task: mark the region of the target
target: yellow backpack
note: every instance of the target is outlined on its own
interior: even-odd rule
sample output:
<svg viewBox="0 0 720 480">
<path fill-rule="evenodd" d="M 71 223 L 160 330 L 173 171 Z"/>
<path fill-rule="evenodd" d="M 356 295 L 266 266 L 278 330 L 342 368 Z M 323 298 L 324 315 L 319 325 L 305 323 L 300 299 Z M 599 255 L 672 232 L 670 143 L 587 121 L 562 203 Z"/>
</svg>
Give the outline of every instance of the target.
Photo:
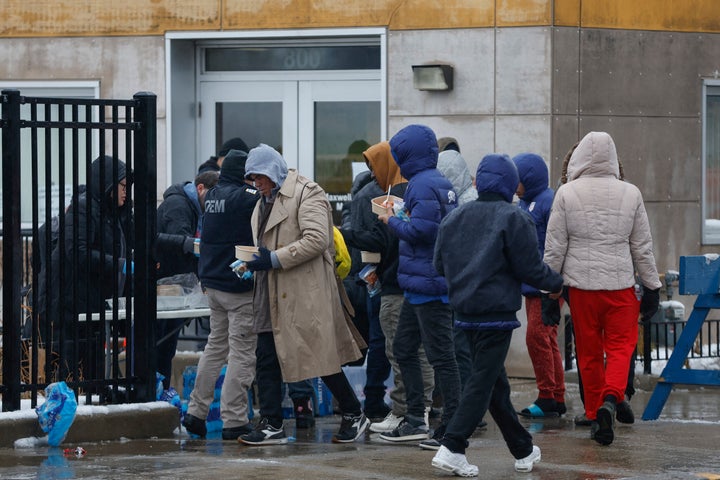
<svg viewBox="0 0 720 480">
<path fill-rule="evenodd" d="M 335 264 L 337 273 L 341 279 L 346 278 L 351 268 L 351 258 L 343 237 L 341 233 L 337 227 L 333 226 L 333 231 L 335 254 Z"/>
</svg>

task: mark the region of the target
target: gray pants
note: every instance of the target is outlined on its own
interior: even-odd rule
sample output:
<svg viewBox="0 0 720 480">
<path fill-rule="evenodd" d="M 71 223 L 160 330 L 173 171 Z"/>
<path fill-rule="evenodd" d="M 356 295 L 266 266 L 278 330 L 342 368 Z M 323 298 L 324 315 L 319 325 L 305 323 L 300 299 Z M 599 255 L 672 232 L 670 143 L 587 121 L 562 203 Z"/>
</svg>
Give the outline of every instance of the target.
<svg viewBox="0 0 720 480">
<path fill-rule="evenodd" d="M 396 295 L 382 295 L 379 317 L 381 326 L 386 339 L 386 355 L 392 367 L 394 380 L 394 387 L 389 396 L 393 402 L 392 413 L 399 417 L 405 416 L 407 409 L 405 390 L 401 373 L 393 352 L 392 346 L 404 297 L 401 293 Z M 434 370 L 428 361 L 423 347 L 421 346 L 419 352 L 419 358 L 422 374 L 426 408 L 432 406 L 434 386 Z"/>
<path fill-rule="evenodd" d="M 215 385 L 223 365 L 228 363 L 220 399 L 223 428 L 233 428 L 248 424 L 248 392 L 255 375 L 257 335 L 253 331 L 253 315 L 252 292 L 236 293 L 229 293 L 208 288 L 207 293 L 210 310 L 210 332 L 206 346 L 199 361 L 195 386 L 191 394 L 188 413 L 202 419 L 206 418 L 214 396 Z"/>
</svg>

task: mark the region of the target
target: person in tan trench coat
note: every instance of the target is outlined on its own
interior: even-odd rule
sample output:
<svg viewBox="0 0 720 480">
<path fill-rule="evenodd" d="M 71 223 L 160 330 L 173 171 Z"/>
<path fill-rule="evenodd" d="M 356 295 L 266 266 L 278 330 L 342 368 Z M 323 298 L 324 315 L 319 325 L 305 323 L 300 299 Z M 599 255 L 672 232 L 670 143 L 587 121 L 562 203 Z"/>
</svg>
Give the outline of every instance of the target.
<svg viewBox="0 0 720 480">
<path fill-rule="evenodd" d="M 262 196 L 255 209 L 251 223 L 259 252 L 254 260 L 247 263 L 247 268 L 255 273 L 254 306 L 255 326 L 258 333 L 257 360 L 257 378 L 260 408 L 260 421 L 253 432 L 240 438 L 240 442 L 251 445 L 278 444 L 287 442 L 283 427 L 281 383 L 297 381 L 320 376 L 336 399 L 343 414 L 340 429 L 332 441 L 338 443 L 353 442 L 362 436 L 370 423 L 362 412 L 360 403 L 341 368 L 343 364 L 360 358 L 364 342 L 344 313 L 335 270 L 331 210 L 324 191 L 319 185 L 287 168 L 286 162 L 276 150 L 263 143 L 249 152 L 246 168 L 246 178 L 254 181 Z"/>
</svg>

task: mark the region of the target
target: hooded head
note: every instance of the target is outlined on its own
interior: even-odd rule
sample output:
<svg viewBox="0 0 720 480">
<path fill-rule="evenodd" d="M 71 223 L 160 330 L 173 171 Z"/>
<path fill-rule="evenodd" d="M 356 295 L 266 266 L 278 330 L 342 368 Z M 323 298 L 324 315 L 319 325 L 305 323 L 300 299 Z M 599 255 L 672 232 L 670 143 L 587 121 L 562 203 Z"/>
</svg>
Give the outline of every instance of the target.
<svg viewBox="0 0 720 480">
<path fill-rule="evenodd" d="M 548 188 L 549 175 L 546 163 L 541 156 L 533 153 L 522 153 L 512 158 L 518 170 L 519 180 L 523 185 L 525 189 L 523 199 L 529 202 L 539 194 Z"/>
<path fill-rule="evenodd" d="M 408 182 L 402 175 L 398 164 L 393 160 L 389 142 L 384 141 L 372 146 L 362 153 L 379 186 L 383 191 L 387 191 L 389 187 L 402 183 Z"/>
<path fill-rule="evenodd" d="M 519 182 L 519 178 L 517 168 L 507 154 L 489 154 L 482 159 L 478 166 L 476 177 L 476 184 L 478 193 L 495 193 L 501 195 L 504 200 L 511 204 Z"/>
<path fill-rule="evenodd" d="M 403 128 L 392 137 L 389 143 L 393 157 L 400 168 L 403 177 L 410 179 L 416 174 L 425 170 L 436 168 L 438 156 L 438 146 L 436 136 L 432 129 L 424 125 L 413 124 Z"/>
<path fill-rule="evenodd" d="M 230 150 L 239 150 L 244 152 L 248 152 L 249 148 L 245 142 L 239 137 L 235 137 L 226 141 L 221 147 L 218 152 L 217 157 L 222 157 L 227 156 Z"/>
<path fill-rule="evenodd" d="M 265 144 L 261 144 L 251 150 L 248 154 L 245 166 L 245 178 L 251 179 L 253 175 L 263 175 L 268 177 L 278 187 L 282 186 L 288 174 L 288 167 L 282 155 L 273 148 Z"/>
<path fill-rule="evenodd" d="M 245 167 L 248 154 L 244 151 L 232 149 L 226 155 L 221 167 L 220 176 L 223 180 L 228 180 L 234 183 L 244 184 Z"/>
<path fill-rule="evenodd" d="M 125 163 L 120 160 L 116 160 L 117 169 L 117 173 L 113 172 L 114 166 L 113 156 L 105 155 L 97 158 L 91 163 L 91 174 L 92 178 L 91 185 L 91 192 L 92 197 L 98 200 L 109 197 L 120 183 L 128 176 Z M 126 189 L 130 189 L 128 184 L 132 182 L 126 182 Z"/>
<path fill-rule="evenodd" d="M 612 138 L 607 132 L 590 132 L 581 140 L 575 149 L 568 163 L 567 172 L 567 182 L 571 181 L 581 176 L 594 177 L 604 177 L 613 176 L 620 179 L 620 174 L 619 165 L 616 148 Z"/>
<path fill-rule="evenodd" d="M 451 137 L 442 137 L 438 139 L 438 147 L 440 152 L 451 150 L 458 152 L 460 152 L 460 148 L 458 142 L 455 138 Z"/>
<path fill-rule="evenodd" d="M 437 166 L 438 170 L 451 182 L 458 197 L 462 196 L 464 192 L 472 187 L 472 177 L 467 166 L 467 163 L 458 151 L 450 150 L 446 150 L 439 154 Z"/>
</svg>

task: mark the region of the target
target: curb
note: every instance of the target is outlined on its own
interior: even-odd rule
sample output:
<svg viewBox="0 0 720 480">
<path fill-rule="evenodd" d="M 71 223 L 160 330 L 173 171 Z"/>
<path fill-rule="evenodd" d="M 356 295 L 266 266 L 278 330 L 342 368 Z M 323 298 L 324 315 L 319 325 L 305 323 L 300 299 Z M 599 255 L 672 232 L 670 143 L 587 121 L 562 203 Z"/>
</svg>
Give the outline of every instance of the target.
<svg viewBox="0 0 720 480">
<path fill-rule="evenodd" d="M 79 406 L 74 421 L 68 432 L 63 444 L 75 444 L 123 439 L 170 438 L 174 436 L 174 432 L 180 425 L 179 409 L 166 402 L 150 402 L 148 403 L 112 405 L 104 406 Z M 48 435 L 41 430 L 35 410 L 23 410 L 19 412 L 8 412 L 0 414 L 0 448 L 14 448 L 16 440 L 31 437 L 42 438 Z"/>
</svg>

